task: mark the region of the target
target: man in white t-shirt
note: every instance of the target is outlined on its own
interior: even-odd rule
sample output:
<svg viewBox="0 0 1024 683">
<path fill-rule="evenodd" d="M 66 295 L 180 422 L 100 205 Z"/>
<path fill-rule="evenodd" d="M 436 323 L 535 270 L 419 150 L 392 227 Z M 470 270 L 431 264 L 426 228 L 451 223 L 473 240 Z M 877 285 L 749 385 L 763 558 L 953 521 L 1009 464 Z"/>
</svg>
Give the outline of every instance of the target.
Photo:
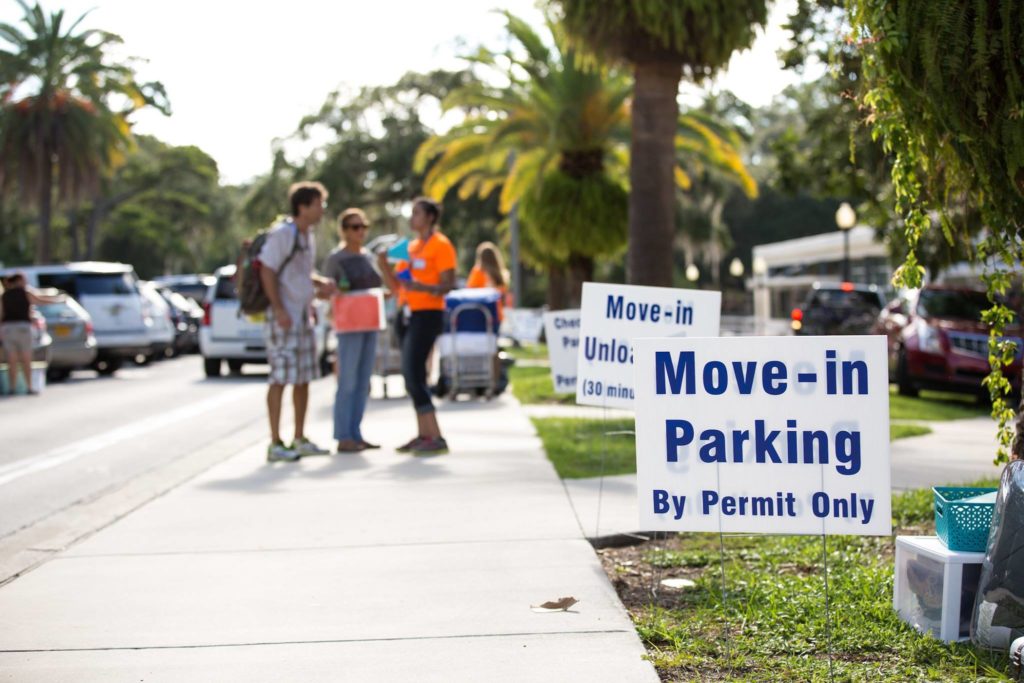
<svg viewBox="0 0 1024 683">
<path fill-rule="evenodd" d="M 318 377 L 315 339 L 312 318 L 312 304 L 315 296 L 329 297 L 334 284 L 315 273 L 316 242 L 313 230 L 324 214 L 328 193 L 322 184 L 315 182 L 299 182 L 288 189 L 292 215 L 271 229 L 259 254 L 261 284 L 270 302 L 266 318 L 265 333 L 270 370 L 267 400 L 272 442 L 267 451 L 267 461 L 293 461 L 305 455 L 327 454 L 327 450 L 320 448 L 304 435 L 309 383 Z M 295 420 L 294 440 L 291 446 L 285 446 L 278 430 L 285 385 L 292 385 Z"/>
</svg>

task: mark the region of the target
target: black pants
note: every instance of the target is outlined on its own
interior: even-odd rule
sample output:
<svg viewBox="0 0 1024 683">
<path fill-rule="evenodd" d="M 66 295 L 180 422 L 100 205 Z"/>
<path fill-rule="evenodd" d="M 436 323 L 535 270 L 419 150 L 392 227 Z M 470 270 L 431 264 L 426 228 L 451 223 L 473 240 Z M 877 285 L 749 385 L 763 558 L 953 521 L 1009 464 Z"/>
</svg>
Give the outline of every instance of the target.
<svg viewBox="0 0 1024 683">
<path fill-rule="evenodd" d="M 413 311 L 402 339 L 402 372 L 407 392 L 412 399 L 417 414 L 430 413 L 434 411 L 427 380 L 427 371 L 426 364 L 431 350 L 437 338 L 441 334 L 443 327 L 443 312 L 438 310 Z"/>
</svg>

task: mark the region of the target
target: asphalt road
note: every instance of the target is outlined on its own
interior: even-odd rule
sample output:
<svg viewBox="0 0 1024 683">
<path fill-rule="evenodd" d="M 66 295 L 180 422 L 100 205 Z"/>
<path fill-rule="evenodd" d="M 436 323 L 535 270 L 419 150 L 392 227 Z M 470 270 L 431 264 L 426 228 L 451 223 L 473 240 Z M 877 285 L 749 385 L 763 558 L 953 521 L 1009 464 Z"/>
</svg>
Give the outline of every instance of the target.
<svg viewBox="0 0 1024 683">
<path fill-rule="evenodd" d="M 226 376 L 212 381 L 204 376 L 200 356 L 190 355 L 141 367 L 127 367 L 110 378 L 99 378 L 91 371 L 76 372 L 68 381 L 50 385 L 37 397 L 0 397 L 0 540 L 78 504 L 116 491 L 131 480 L 164 467 L 204 446 L 235 434 L 253 441 L 265 422 L 266 366 L 247 366 L 242 376 Z M 328 388 L 321 379 L 317 394 Z M 316 409 L 328 409 L 316 403 Z"/>
</svg>

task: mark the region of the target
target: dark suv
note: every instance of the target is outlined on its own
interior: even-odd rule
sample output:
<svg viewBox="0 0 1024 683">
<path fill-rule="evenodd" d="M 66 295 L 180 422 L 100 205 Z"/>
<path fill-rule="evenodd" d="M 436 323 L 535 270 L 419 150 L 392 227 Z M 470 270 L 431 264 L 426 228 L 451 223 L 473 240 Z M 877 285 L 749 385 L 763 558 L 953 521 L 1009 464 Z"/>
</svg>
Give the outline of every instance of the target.
<svg viewBox="0 0 1024 683">
<path fill-rule="evenodd" d="M 870 333 L 879 313 L 884 305 L 884 301 L 874 285 L 862 285 L 845 282 L 836 284 L 815 283 L 801 306 L 791 312 L 791 325 L 795 335 L 849 335 Z"/>
<path fill-rule="evenodd" d="M 875 332 L 887 335 L 890 379 L 897 384 L 900 394 L 914 396 L 921 387 L 987 395 L 980 382 L 990 371 L 988 356 L 988 326 L 980 320 L 982 312 L 990 307 L 986 294 L 975 290 L 937 286 L 928 286 L 920 290 L 906 293 L 889 304 L 879 317 Z M 1019 324 L 1006 328 L 1006 337 L 1017 344 L 1016 359 L 1003 371 L 1018 395 L 1021 379 L 1021 328 Z"/>
</svg>

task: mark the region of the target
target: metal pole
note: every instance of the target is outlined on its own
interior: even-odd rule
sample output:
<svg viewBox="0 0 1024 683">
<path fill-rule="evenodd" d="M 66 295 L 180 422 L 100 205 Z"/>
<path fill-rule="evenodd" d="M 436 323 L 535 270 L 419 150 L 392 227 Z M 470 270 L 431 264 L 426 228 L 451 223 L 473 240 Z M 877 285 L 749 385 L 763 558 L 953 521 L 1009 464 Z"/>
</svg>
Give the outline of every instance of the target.
<svg viewBox="0 0 1024 683">
<path fill-rule="evenodd" d="M 844 247 L 843 270 L 843 281 L 850 281 L 849 243 L 849 229 L 844 229 L 842 230 L 844 237 Z"/>
<path fill-rule="evenodd" d="M 518 204 L 514 204 L 509 216 L 510 222 L 510 249 L 511 267 L 513 299 L 515 307 L 522 307 L 521 278 L 521 269 L 519 253 L 519 231 Z"/>
</svg>

